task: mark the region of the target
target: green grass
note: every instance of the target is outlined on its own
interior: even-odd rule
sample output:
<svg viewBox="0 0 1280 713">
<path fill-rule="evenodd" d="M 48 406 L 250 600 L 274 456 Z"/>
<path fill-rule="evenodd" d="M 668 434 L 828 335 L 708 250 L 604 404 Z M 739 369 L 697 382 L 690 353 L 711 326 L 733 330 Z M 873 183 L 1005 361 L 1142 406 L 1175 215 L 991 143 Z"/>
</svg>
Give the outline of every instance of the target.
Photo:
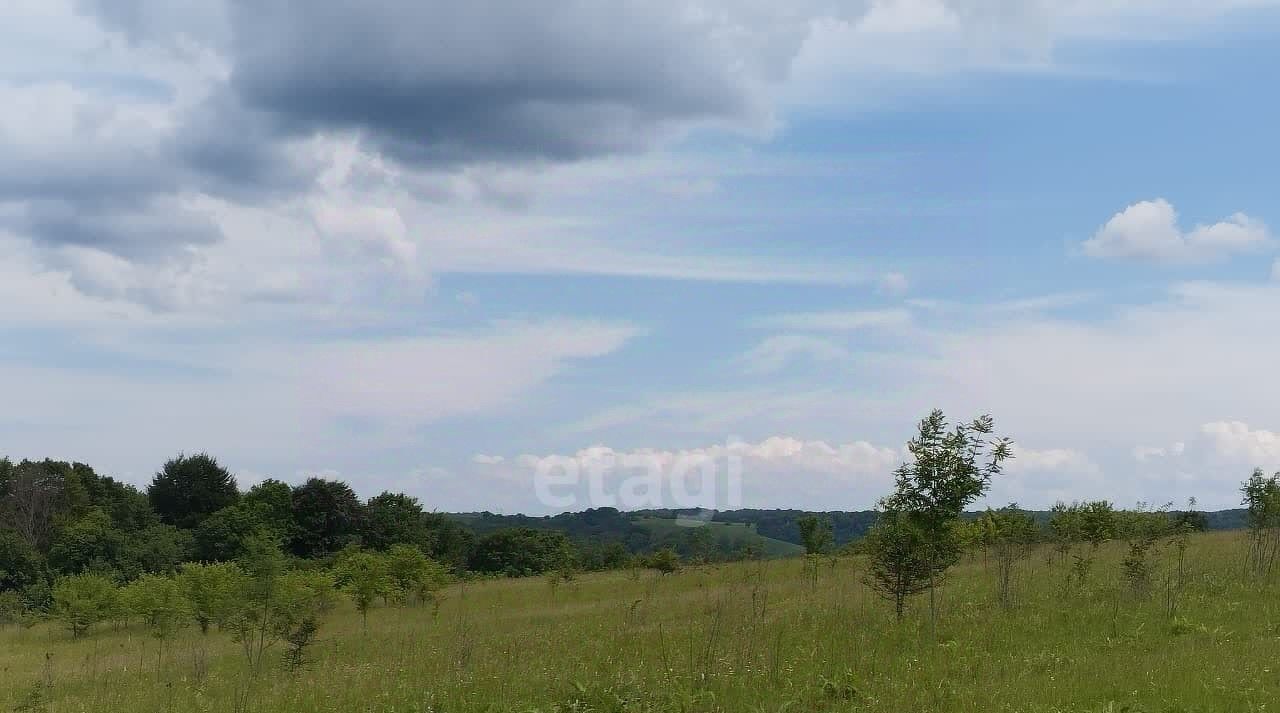
<svg viewBox="0 0 1280 713">
<path fill-rule="evenodd" d="M 554 588 L 540 578 L 452 586 L 436 617 L 429 608 L 382 608 L 371 612 L 367 634 L 350 606 L 327 618 L 310 667 L 297 674 L 282 671 L 278 655 L 247 696 L 253 711 L 521 712 L 540 711 L 664 712 L 957 711 L 1061 712 L 1270 711 L 1280 706 L 1280 589 L 1247 580 L 1240 571 L 1242 535 L 1232 533 L 1196 536 L 1189 552 L 1190 573 L 1175 620 L 1170 620 L 1160 591 L 1141 599 L 1126 592 L 1118 579 L 1120 547 L 1106 547 L 1083 591 L 1061 593 L 1066 568 L 1046 549 L 1024 562 L 1018 575 L 1016 607 L 1006 611 L 995 604 L 993 571 L 980 555 L 958 566 L 941 593 L 941 617 L 934 633 L 922 598 L 902 625 L 862 582 L 863 563 L 855 558 L 818 568 L 816 581 L 806 575 L 803 559 L 778 560 L 689 569 L 668 577 L 614 573 L 587 576 Z M 0 631 L 0 711 L 27 701 L 38 711 L 232 711 L 236 694 L 247 686 L 244 664 L 229 637 L 186 630 L 164 650 L 140 631 L 104 627 L 79 642 L 51 624 Z M 50 687 L 40 687 L 47 656 Z"/>
</svg>

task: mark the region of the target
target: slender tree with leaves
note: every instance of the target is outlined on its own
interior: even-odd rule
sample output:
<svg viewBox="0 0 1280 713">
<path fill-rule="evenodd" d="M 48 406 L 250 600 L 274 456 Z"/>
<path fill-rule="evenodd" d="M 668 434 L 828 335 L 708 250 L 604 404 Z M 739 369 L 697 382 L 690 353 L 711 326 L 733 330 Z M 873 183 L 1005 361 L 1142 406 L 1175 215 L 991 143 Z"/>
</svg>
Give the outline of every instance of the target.
<svg viewBox="0 0 1280 713">
<path fill-rule="evenodd" d="M 920 422 L 917 435 L 907 443 L 911 459 L 895 471 L 895 491 L 880 502 L 881 520 L 888 524 L 871 541 L 872 568 L 871 575 L 878 591 L 889 592 L 899 614 L 906 597 L 918 591 L 922 583 L 930 595 L 931 623 L 937 624 L 937 587 L 944 574 L 960 558 L 961 546 L 955 526 L 967 506 L 986 492 L 992 479 L 1001 472 L 1003 462 L 1012 456 L 1012 443 L 1006 438 L 994 437 L 994 420 L 987 414 L 967 423 L 949 425 L 942 411 L 936 410 Z"/>
</svg>

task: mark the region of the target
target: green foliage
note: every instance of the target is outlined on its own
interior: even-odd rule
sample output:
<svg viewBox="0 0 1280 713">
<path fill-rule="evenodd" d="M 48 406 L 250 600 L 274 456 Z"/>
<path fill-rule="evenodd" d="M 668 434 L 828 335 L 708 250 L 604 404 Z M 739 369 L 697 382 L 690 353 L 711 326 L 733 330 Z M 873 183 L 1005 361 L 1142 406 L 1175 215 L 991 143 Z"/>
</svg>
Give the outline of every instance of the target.
<svg viewBox="0 0 1280 713">
<path fill-rule="evenodd" d="M 174 577 L 150 574 L 142 577 L 127 585 L 124 591 L 132 613 L 140 618 L 154 638 L 167 640 L 188 621 L 192 610 L 192 605 L 186 594 L 182 583 Z"/>
<path fill-rule="evenodd" d="M 411 545 L 397 544 L 390 547 L 385 556 L 385 561 L 390 590 L 398 601 L 406 602 L 413 598 L 420 602 L 430 600 L 436 591 L 443 587 L 449 580 L 448 571 L 444 566 L 426 557 L 418 548 Z"/>
<path fill-rule="evenodd" d="M 681 566 L 680 557 L 673 548 L 667 547 L 658 550 L 649 555 L 646 561 L 646 566 L 658 572 L 663 575 L 671 574 L 679 571 Z"/>
<path fill-rule="evenodd" d="M 866 581 L 876 592 L 893 603 L 895 613 L 898 620 L 903 618 L 907 601 L 910 597 L 929 589 L 935 570 L 935 564 L 930 552 L 930 542 L 924 529 L 906 512 L 887 508 L 862 542 L 862 549 L 869 554 L 869 569 Z"/>
<path fill-rule="evenodd" d="M 117 568 L 125 578 L 133 578 L 147 573 L 170 575 L 176 573 L 181 564 L 190 560 L 193 553 L 193 533 L 169 525 L 157 524 L 123 536 L 119 549 Z"/>
<path fill-rule="evenodd" d="M 423 509 L 417 499 L 400 493 L 385 492 L 369 500 L 365 507 L 365 515 L 361 537 L 364 546 L 381 552 L 396 544 L 407 544 L 421 546 L 430 546 L 430 535 L 423 517 Z"/>
<path fill-rule="evenodd" d="M 244 555 L 249 541 L 257 537 L 275 535 L 268 526 L 260 509 L 243 503 L 217 510 L 206 518 L 194 529 L 193 538 L 195 558 L 200 561 L 219 562 L 236 560 Z"/>
<path fill-rule="evenodd" d="M 124 540 L 124 534 L 115 529 L 109 515 L 101 508 L 92 508 L 84 515 L 61 530 L 54 539 L 48 555 L 49 565 L 58 573 L 75 574 L 91 571 L 114 571 Z"/>
<path fill-rule="evenodd" d="M 1248 529 L 1250 545 L 1247 556 L 1247 566 L 1255 576 L 1268 576 L 1274 571 L 1277 559 L 1280 555 L 1280 472 L 1268 477 L 1259 469 L 1254 471 L 1241 490 L 1246 511 L 1246 525 Z"/>
<path fill-rule="evenodd" d="M 0 591 L 0 626 L 27 624 L 32 619 L 19 593 L 15 591 Z"/>
<path fill-rule="evenodd" d="M 1039 539 L 1040 532 L 1034 520 L 1014 504 L 998 510 L 987 510 L 974 524 L 980 542 L 996 561 L 997 597 L 1001 604 L 1007 607 L 1013 604 L 1012 584 L 1016 564 L 1030 555 L 1033 546 Z"/>
<path fill-rule="evenodd" d="M 797 520 L 797 525 L 800 531 L 802 543 L 805 548 L 806 554 L 815 555 L 827 553 L 834 544 L 833 528 L 829 520 L 815 516 L 807 516 Z"/>
<path fill-rule="evenodd" d="M 292 492 L 292 507 L 296 527 L 290 542 L 290 549 L 297 557 L 314 558 L 334 554 L 357 541 L 363 522 L 363 506 L 352 489 L 343 482 L 312 478 Z"/>
<path fill-rule="evenodd" d="M 15 532 L 10 530 L 0 529 L 0 591 L 19 590 L 29 585 L 40 577 L 43 568 L 40 556 L 30 545 Z"/>
<path fill-rule="evenodd" d="M 221 563 L 188 563 L 183 566 L 178 580 L 189 603 L 191 615 L 203 633 L 207 633 L 212 625 L 224 626 L 234 614 L 244 592 L 248 587 L 246 575 L 237 562 Z"/>
<path fill-rule="evenodd" d="M 471 569 L 483 573 L 502 574 L 512 577 L 537 575 L 558 569 L 573 558 L 572 546 L 565 533 L 527 528 L 515 528 L 491 533 L 478 542 L 470 561 Z"/>
<path fill-rule="evenodd" d="M 347 592 L 367 625 L 367 613 L 377 599 L 392 594 L 393 587 L 387 559 L 379 554 L 352 548 L 341 553 L 335 564 L 336 580 L 340 588 Z"/>
<path fill-rule="evenodd" d="M 1141 507 L 1136 510 L 1119 513 L 1117 532 L 1127 540 L 1128 549 L 1121 563 L 1124 577 L 1132 593 L 1142 596 L 1148 594 L 1153 580 L 1154 570 L 1152 558 L 1161 538 L 1173 532 L 1172 521 L 1164 511 L 1148 511 Z"/>
<path fill-rule="evenodd" d="M 256 513 L 261 524 L 274 536 L 287 542 L 293 534 L 296 525 L 293 514 L 293 488 L 282 481 L 270 479 L 257 484 L 241 497 L 240 504 Z"/>
<path fill-rule="evenodd" d="M 1011 456 L 1011 443 L 1006 439 L 993 439 L 994 423 L 990 416 L 982 416 L 969 423 L 950 427 L 941 411 L 935 410 L 919 424 L 917 436 L 907 443 L 913 459 L 895 471 L 895 490 L 881 502 L 883 529 L 878 522 L 869 541 L 872 563 L 871 575 L 875 588 L 893 603 L 900 619 L 906 598 L 922 590 L 922 584 L 931 591 L 945 571 L 958 560 L 961 550 L 956 524 L 967 506 L 986 491 L 992 478 L 1001 471 L 1003 461 Z"/>
<path fill-rule="evenodd" d="M 239 496 L 235 478 L 212 457 L 204 452 L 190 456 L 180 455 L 166 462 L 160 471 L 155 474 L 147 494 L 152 508 L 165 523 L 188 529 L 196 527 L 205 517 L 234 503 Z"/>
<path fill-rule="evenodd" d="M 61 578 L 54 585 L 52 596 L 53 601 L 52 614 L 63 623 L 76 639 L 81 637 L 94 625 L 107 620 L 114 614 L 118 599 L 118 590 L 114 582 L 104 576 L 96 574 L 81 574 Z"/>
</svg>

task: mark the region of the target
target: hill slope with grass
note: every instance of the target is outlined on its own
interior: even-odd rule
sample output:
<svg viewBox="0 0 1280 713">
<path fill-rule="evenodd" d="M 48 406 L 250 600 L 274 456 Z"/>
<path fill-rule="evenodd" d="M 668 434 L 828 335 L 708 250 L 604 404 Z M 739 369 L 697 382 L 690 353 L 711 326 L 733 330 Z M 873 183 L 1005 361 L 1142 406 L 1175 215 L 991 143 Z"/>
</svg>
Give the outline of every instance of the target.
<svg viewBox="0 0 1280 713">
<path fill-rule="evenodd" d="M 993 568 L 984 554 L 970 555 L 953 570 L 940 592 L 937 625 L 931 625 L 926 597 L 914 599 L 902 624 L 864 582 L 867 562 L 854 556 L 816 567 L 799 558 L 687 568 L 668 576 L 638 571 L 593 574 L 553 584 L 545 577 L 452 584 L 435 606 L 374 606 L 366 628 L 348 600 L 326 615 L 301 669 L 288 671 L 280 647 L 269 651 L 258 677 L 248 676 L 243 649 L 228 633 L 187 627 L 167 641 L 157 640 L 140 621 L 99 625 L 78 641 L 56 624 L 0 628 L 0 711 L 258 711 L 262 712 L 445 711 L 452 713 L 660 713 L 980 711 L 1063 713 L 1267 711 L 1280 697 L 1277 583 L 1251 579 L 1243 574 L 1244 537 L 1233 532 L 1193 535 L 1180 576 L 1175 547 L 1162 544 L 1151 558 L 1151 587 L 1136 592 L 1122 574 L 1125 542 L 1103 545 L 1083 582 L 1072 578 L 1072 557 L 1043 546 L 1016 567 L 1012 607 L 997 606 Z"/>
</svg>

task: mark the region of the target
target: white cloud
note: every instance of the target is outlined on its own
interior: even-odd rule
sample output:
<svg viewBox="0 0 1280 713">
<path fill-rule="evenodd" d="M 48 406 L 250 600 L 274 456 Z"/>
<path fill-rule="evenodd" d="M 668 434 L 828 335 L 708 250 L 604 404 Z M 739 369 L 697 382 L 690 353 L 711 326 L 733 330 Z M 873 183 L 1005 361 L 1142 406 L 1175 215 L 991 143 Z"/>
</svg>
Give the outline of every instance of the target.
<svg viewBox="0 0 1280 713">
<path fill-rule="evenodd" d="M 1162 198 L 1133 204 L 1113 217 L 1090 239 L 1084 242 L 1082 247 L 1086 255 L 1097 258 L 1134 259 L 1171 263 L 1200 262 L 1256 250 L 1271 242 L 1270 233 L 1264 224 L 1242 213 L 1237 213 L 1220 222 L 1209 225 L 1198 225 L 1185 233 L 1178 223 L 1178 214 L 1170 203 Z"/>
<path fill-rule="evenodd" d="M 738 360 L 745 372 L 751 374 L 770 374 L 781 370 L 796 360 L 805 358 L 818 362 L 837 362 L 847 359 L 850 355 L 847 349 L 826 339 L 802 335 L 778 335 L 767 338 L 740 356 Z"/>
<path fill-rule="evenodd" d="M 1076 450 L 1059 448 L 1042 450 L 1026 448 L 1015 444 L 1012 450 L 1013 458 L 1008 461 L 1005 468 L 1008 472 L 1015 473 L 1058 471 L 1079 474 L 1097 473 L 1100 468 L 1083 453 Z"/>
<path fill-rule="evenodd" d="M 522 455 L 516 461 L 523 467 L 533 470 L 555 466 L 567 460 L 574 462 L 584 469 L 596 468 L 613 469 L 655 468 L 669 470 L 679 463 L 696 464 L 734 457 L 743 459 L 745 468 L 764 466 L 772 468 L 795 467 L 844 478 L 866 475 L 885 475 L 901 462 L 902 454 L 898 450 L 874 445 L 865 441 L 834 445 L 820 440 L 806 440 L 785 436 L 773 436 L 758 442 L 731 441 L 727 444 L 680 450 L 640 449 L 621 451 L 602 445 L 586 448 L 569 455 Z"/>
<path fill-rule="evenodd" d="M 561 320 L 502 324 L 450 334 L 337 340 L 280 340 L 242 335 L 221 340 L 214 331 L 192 341 L 187 331 L 160 332 L 161 338 L 138 342 L 129 338 L 104 339 L 96 351 L 125 366 L 114 370 L 86 369 L 75 365 L 35 364 L 0 360 L 0 389 L 24 408 L 10 411 L 4 428 L 20 428 L 24 437 L 11 443 L 11 457 L 43 457 L 47 453 L 67 453 L 73 443 L 75 459 L 100 465 L 113 473 L 141 475 L 179 450 L 215 452 L 229 463 L 258 472 L 290 472 L 303 463 L 324 463 L 371 478 L 395 469 L 386 453 L 421 445 L 423 429 L 442 420 L 500 416 L 511 408 L 527 408 L 544 401 L 538 389 L 577 363 L 615 353 L 642 332 L 628 325 Z"/>
<path fill-rule="evenodd" d="M 1186 443 L 1179 441 L 1167 446 L 1136 446 L 1132 451 L 1133 458 L 1140 463 L 1144 463 L 1161 459 L 1182 457 L 1186 452 Z"/>
<path fill-rule="evenodd" d="M 1280 433 L 1268 430 L 1251 428 L 1247 423 L 1236 421 L 1218 421 L 1204 424 L 1201 429 L 1202 433 L 1209 438 L 1217 455 L 1229 460 L 1251 466 L 1271 468 L 1280 467 Z"/>
</svg>

